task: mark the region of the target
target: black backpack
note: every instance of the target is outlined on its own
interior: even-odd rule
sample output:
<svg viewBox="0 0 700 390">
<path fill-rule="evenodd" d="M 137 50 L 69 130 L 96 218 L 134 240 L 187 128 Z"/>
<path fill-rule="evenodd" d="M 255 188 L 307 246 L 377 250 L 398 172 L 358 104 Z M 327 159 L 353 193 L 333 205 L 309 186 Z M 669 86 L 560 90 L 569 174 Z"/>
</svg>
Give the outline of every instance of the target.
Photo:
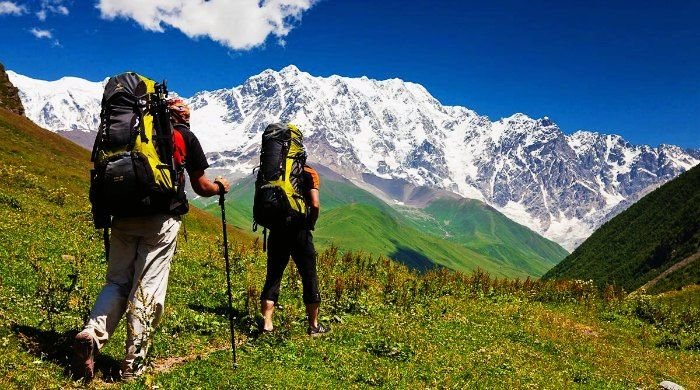
<svg viewBox="0 0 700 390">
<path fill-rule="evenodd" d="M 253 207 L 254 225 L 254 231 L 260 225 L 269 229 L 289 227 L 301 227 L 306 221 L 307 207 L 303 193 L 303 175 L 306 155 L 303 143 L 303 135 L 297 127 L 291 124 L 270 124 L 262 134 L 262 143 L 259 168 L 255 185 L 255 191 Z"/>
<path fill-rule="evenodd" d="M 91 174 L 90 198 L 95 228 L 105 228 L 110 226 L 112 216 L 128 217 L 171 212 L 177 205 L 173 201 L 178 191 L 179 177 L 173 161 L 173 135 L 166 101 L 167 95 L 166 83 L 160 84 L 130 71 L 113 77 L 107 81 L 102 101 L 101 122 L 93 148 L 91 160 L 94 164 Z"/>
</svg>

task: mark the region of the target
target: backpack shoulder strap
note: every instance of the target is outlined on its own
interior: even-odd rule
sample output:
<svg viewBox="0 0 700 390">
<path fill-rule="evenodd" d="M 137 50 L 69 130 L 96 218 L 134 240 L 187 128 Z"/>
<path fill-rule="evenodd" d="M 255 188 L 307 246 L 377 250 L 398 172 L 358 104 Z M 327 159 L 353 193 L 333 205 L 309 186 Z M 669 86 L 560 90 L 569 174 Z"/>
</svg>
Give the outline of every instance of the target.
<svg viewBox="0 0 700 390">
<path fill-rule="evenodd" d="M 104 129 L 106 118 L 106 106 L 104 98 L 102 99 L 101 108 L 100 119 L 101 119 L 99 128 L 94 141 L 91 156 L 91 162 L 95 162 L 97 157 L 97 153 L 100 145 L 102 141 L 102 137 L 104 136 Z"/>
</svg>

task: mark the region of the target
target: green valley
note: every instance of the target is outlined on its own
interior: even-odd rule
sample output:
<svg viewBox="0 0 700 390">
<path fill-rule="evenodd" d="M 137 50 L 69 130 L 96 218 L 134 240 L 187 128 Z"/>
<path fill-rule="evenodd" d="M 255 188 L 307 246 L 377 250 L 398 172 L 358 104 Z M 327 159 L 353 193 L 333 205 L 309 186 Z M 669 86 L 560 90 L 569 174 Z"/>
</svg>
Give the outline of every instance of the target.
<svg viewBox="0 0 700 390">
<path fill-rule="evenodd" d="M 322 175 L 322 211 L 315 234 L 316 241 L 322 247 L 337 246 L 343 250 L 359 251 L 372 255 L 388 256 L 418 270 L 426 270 L 438 264 L 455 270 L 470 271 L 479 267 L 495 275 L 506 277 L 540 276 L 569 254 L 557 244 L 512 221 L 484 203 L 473 200 L 441 198 L 430 202 L 426 208 L 392 207 L 374 195 L 345 180 Z M 253 179 L 247 178 L 238 183 L 228 197 L 227 212 L 237 227 L 244 229 L 252 226 Z M 214 214 L 218 213 L 218 205 L 208 204 L 201 201 L 194 202 Z"/>
</svg>

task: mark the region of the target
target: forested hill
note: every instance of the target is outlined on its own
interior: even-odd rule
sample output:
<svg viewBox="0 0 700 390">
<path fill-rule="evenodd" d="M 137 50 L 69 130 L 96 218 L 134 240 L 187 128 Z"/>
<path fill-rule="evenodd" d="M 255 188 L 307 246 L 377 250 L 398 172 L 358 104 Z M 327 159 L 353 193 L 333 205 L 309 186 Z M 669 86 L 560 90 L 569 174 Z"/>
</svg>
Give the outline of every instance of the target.
<svg viewBox="0 0 700 390">
<path fill-rule="evenodd" d="M 614 284 L 632 291 L 644 286 L 652 292 L 661 292 L 700 282 L 700 264 L 698 251 L 700 246 L 700 167 L 696 167 L 649 194 L 624 212 L 605 224 L 569 256 L 546 274 L 544 278 L 561 278 L 592 279 L 597 285 Z"/>
</svg>

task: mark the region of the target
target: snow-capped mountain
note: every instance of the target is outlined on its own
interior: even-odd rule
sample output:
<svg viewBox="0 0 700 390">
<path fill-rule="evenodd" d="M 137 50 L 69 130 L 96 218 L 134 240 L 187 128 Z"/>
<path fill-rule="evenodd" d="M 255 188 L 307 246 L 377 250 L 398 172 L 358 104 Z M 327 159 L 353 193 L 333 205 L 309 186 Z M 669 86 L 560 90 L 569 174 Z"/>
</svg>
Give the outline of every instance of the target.
<svg viewBox="0 0 700 390">
<path fill-rule="evenodd" d="M 55 81 L 36 80 L 16 73 L 12 71 L 7 71 L 9 79 L 20 91 L 20 98 L 25 108 L 26 116 L 40 126 L 53 131 L 95 131 L 99 125 L 99 119 L 101 99 L 104 86 L 104 82 L 91 82 L 77 77 L 65 77 Z"/>
<path fill-rule="evenodd" d="M 189 99 L 192 109 L 192 126 L 216 168 L 229 170 L 234 175 L 248 175 L 257 162 L 261 132 L 269 122 L 290 120 L 304 129 L 311 161 L 324 165 L 367 188 L 380 179 L 443 190 L 486 202 L 517 222 L 527 226 L 571 250 L 603 223 L 651 190 L 700 162 L 700 152 L 666 145 L 656 147 L 631 145 L 619 136 L 582 131 L 567 136 L 548 118 L 534 119 L 520 113 L 494 122 L 464 107 L 443 106 L 420 85 L 396 79 L 381 81 L 364 78 L 314 77 L 290 65 L 279 72 L 267 70 L 234 88 L 200 92 Z M 67 110 L 72 116 L 74 107 L 85 117 L 94 119 L 99 113 L 101 83 L 91 83 L 90 104 L 68 99 L 52 103 L 46 116 L 59 118 Z M 32 107 L 57 95 L 47 93 L 47 97 L 26 101 L 32 84 L 17 74 L 10 74 L 11 79 L 19 89 L 29 117 L 49 129 L 57 130 L 72 122 L 72 117 L 48 121 Z M 52 89 L 45 84 L 36 90 Z"/>
</svg>

